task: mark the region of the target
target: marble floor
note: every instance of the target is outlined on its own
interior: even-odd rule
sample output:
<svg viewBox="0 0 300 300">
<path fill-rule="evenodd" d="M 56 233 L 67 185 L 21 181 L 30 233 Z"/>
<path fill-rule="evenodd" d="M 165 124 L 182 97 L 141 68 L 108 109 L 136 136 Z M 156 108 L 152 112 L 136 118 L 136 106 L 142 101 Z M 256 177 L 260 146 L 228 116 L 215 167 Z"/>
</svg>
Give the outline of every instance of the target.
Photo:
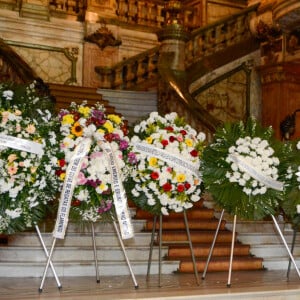
<svg viewBox="0 0 300 300">
<path fill-rule="evenodd" d="M 230 287 L 227 286 L 228 278 L 228 272 L 207 273 L 205 279 L 201 279 L 201 273 L 198 285 L 194 274 L 182 274 L 162 275 L 160 281 L 160 288 L 158 275 L 151 275 L 147 281 L 145 276 L 138 275 L 134 277 L 139 287 L 135 287 L 134 281 L 131 276 L 126 276 L 100 277 L 100 282 L 97 282 L 95 277 L 60 277 L 61 288 L 59 290 L 54 277 L 47 277 L 42 285 L 41 284 L 41 278 L 10 278 L 0 277 L 0 299 L 20 300 L 25 299 L 38 299 L 42 300 L 51 299 L 89 300 L 138 299 L 148 300 L 158 299 L 179 300 L 183 299 L 232 300 L 238 299 L 241 300 L 260 299 L 281 300 L 285 299 L 294 300 L 300 300 L 300 278 L 296 272 L 291 271 L 289 278 L 286 277 L 286 271 L 265 271 L 238 271 L 232 272 L 231 278 Z M 41 286 L 42 291 L 38 291 Z"/>
</svg>

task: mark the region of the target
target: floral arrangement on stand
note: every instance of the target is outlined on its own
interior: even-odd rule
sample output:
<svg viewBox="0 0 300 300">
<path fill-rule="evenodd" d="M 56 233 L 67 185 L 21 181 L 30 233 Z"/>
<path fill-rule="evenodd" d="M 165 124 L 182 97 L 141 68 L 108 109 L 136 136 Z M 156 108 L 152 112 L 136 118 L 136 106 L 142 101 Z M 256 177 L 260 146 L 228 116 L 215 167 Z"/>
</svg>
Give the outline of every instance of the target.
<svg viewBox="0 0 300 300">
<path fill-rule="evenodd" d="M 288 169 L 288 178 L 291 183 L 287 186 L 287 190 L 285 198 L 282 204 L 282 209 L 284 213 L 287 222 L 291 222 L 294 227 L 299 228 L 300 224 L 300 157 L 299 153 L 300 149 L 300 141 L 298 140 L 286 142 L 292 147 L 293 151 L 290 155 L 291 160 L 290 165 Z"/>
<path fill-rule="evenodd" d="M 167 215 L 171 212 L 181 212 L 192 207 L 194 203 L 200 200 L 202 189 L 201 183 L 202 183 L 201 175 L 199 171 L 202 152 L 205 146 L 206 135 L 202 132 L 198 133 L 180 117 L 176 113 L 172 113 L 161 116 L 156 112 L 152 112 L 148 119 L 142 121 L 134 127 L 133 135 L 131 138 L 131 144 L 136 155 L 136 167 L 133 171 L 126 185 L 128 193 L 137 206 L 156 215 L 160 214 Z"/>
<path fill-rule="evenodd" d="M 75 150 L 76 146 L 85 139 L 91 139 L 91 145 L 87 154 L 84 158 L 76 180 L 76 184 L 73 192 L 70 210 L 70 217 L 75 221 L 83 222 L 110 221 L 115 214 L 115 209 L 113 199 L 112 176 L 110 166 L 110 162 L 103 149 L 101 142 L 109 146 L 114 155 L 122 182 L 130 175 L 130 168 L 131 164 L 134 160 L 133 153 L 130 152 L 129 141 L 127 134 L 127 128 L 123 118 L 115 114 L 106 114 L 104 107 L 98 103 L 94 106 L 88 106 L 86 100 L 81 104 L 72 103 L 68 109 L 62 109 L 59 114 L 61 138 L 60 147 L 61 151 L 58 162 L 60 167 L 57 173 L 62 183 L 65 179 L 67 167 L 70 162 Z"/>
<path fill-rule="evenodd" d="M 34 226 L 46 216 L 48 204 L 56 198 L 60 185 L 59 181 L 55 173 L 57 166 L 57 154 L 59 150 L 57 139 L 57 131 L 59 128 L 59 124 L 52 110 L 54 106 L 51 97 L 41 91 L 41 82 L 36 82 L 26 85 L 7 83 L 0 84 L 0 198 L 0 233 L 10 234 L 28 229 Z"/>
<path fill-rule="evenodd" d="M 203 180 L 206 190 L 211 193 L 217 204 L 231 214 L 239 216 L 243 219 L 254 220 L 259 220 L 269 215 L 273 215 L 279 212 L 281 205 L 285 198 L 285 193 L 291 182 L 292 171 L 290 167 L 293 150 L 290 144 L 284 144 L 274 138 L 272 127 L 264 128 L 253 118 L 249 118 L 246 122 L 228 123 L 218 129 L 215 134 L 213 142 L 205 148 L 203 153 L 201 169 L 203 176 Z"/>
</svg>

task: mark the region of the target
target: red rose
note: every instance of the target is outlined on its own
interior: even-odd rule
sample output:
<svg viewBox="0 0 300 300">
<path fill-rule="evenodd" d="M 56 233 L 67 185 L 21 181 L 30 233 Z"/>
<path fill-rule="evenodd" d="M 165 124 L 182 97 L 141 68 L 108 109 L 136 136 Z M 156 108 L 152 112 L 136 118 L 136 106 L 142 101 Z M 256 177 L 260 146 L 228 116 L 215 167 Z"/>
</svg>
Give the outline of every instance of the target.
<svg viewBox="0 0 300 300">
<path fill-rule="evenodd" d="M 66 163 L 67 162 L 63 159 L 60 159 L 58 162 L 58 163 L 60 167 L 64 167 Z"/>
<path fill-rule="evenodd" d="M 159 177 L 159 173 L 157 172 L 152 172 L 151 175 L 150 175 L 153 180 L 157 180 Z"/>
<path fill-rule="evenodd" d="M 63 173 L 64 173 L 66 172 L 61 169 L 58 170 L 56 170 L 55 173 L 58 177 Z"/>
<path fill-rule="evenodd" d="M 184 130 L 180 130 L 180 133 L 184 136 L 188 133 Z"/>
<path fill-rule="evenodd" d="M 112 142 L 113 140 L 113 134 L 109 133 L 107 134 L 105 134 L 104 137 L 108 142 Z"/>
<path fill-rule="evenodd" d="M 173 136 L 170 136 L 169 139 L 170 142 L 173 142 L 177 139 Z"/>
<path fill-rule="evenodd" d="M 195 150 L 193 150 L 190 152 L 191 156 L 196 157 L 198 156 L 198 151 L 194 149 Z"/>
<path fill-rule="evenodd" d="M 179 192 L 183 192 L 185 189 L 184 185 L 183 184 L 179 184 L 177 187 L 177 191 Z"/>
<path fill-rule="evenodd" d="M 172 185 L 171 184 L 167 182 L 168 183 L 165 183 L 162 187 L 164 191 L 164 192 L 168 192 L 171 191 L 172 187 Z"/>
<path fill-rule="evenodd" d="M 81 202 L 80 200 L 76 199 L 72 201 L 71 204 L 73 206 L 80 206 Z"/>
<path fill-rule="evenodd" d="M 164 128 L 166 129 L 164 130 L 170 131 L 168 132 L 173 132 L 174 131 L 173 127 L 169 126 L 168 126 Z"/>
<path fill-rule="evenodd" d="M 188 190 L 191 186 L 187 181 L 184 185 L 186 190 Z"/>
<path fill-rule="evenodd" d="M 162 140 L 161 143 L 165 148 L 168 144 L 168 141 L 166 140 Z"/>
</svg>

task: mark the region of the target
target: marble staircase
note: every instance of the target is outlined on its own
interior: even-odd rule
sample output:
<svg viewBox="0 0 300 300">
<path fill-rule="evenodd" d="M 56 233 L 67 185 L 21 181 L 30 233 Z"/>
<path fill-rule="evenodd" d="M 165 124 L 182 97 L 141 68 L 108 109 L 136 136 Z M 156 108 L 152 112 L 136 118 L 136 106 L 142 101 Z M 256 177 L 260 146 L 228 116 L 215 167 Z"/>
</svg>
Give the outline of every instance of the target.
<svg viewBox="0 0 300 300">
<path fill-rule="evenodd" d="M 242 270 L 259 270 L 263 269 L 276 270 L 287 270 L 289 258 L 286 249 L 274 228 L 272 221 L 248 222 L 238 220 L 237 225 L 233 264 L 233 271 Z M 19 277 L 21 273 L 23 277 L 42 277 L 47 260 L 36 231 L 13 234 L 6 238 L 2 235 L 0 246 L 0 273 L 2 277 Z M 56 271 L 59 276 L 96 276 L 91 226 L 83 227 L 70 223 L 64 240 L 57 239 L 52 260 Z M 162 220 L 162 237 L 163 241 L 162 252 L 162 274 L 171 274 L 175 272 L 186 273 L 193 273 L 193 268 L 189 246 L 185 243 L 187 239 L 184 222 L 181 214 L 172 214 Z M 218 221 L 218 211 L 205 206 L 201 202 L 192 209 L 188 210 L 187 215 L 198 271 L 202 274 Z M 99 271 L 100 276 L 123 275 L 131 275 L 117 236 L 112 225 L 99 223 L 94 225 Z M 145 275 L 147 271 L 149 248 L 153 223 L 153 216 L 132 206 L 131 211 L 135 234 L 133 239 L 123 241 L 134 275 Z M 220 231 L 209 266 L 208 272 L 228 271 L 230 250 L 232 235 L 232 218 L 225 216 L 222 222 Z M 51 232 L 54 227 L 48 223 L 39 226 L 44 241 L 49 252 L 53 240 Z M 158 274 L 158 239 L 156 231 L 150 274 Z M 281 221 L 280 226 L 289 246 L 292 240 L 292 232 L 288 226 Z M 300 265 L 300 236 L 297 236 L 294 257 L 298 265 Z M 53 276 L 50 268 L 46 276 Z"/>
<path fill-rule="evenodd" d="M 98 89 L 97 92 L 114 107 L 118 113 L 122 114 L 127 121 L 130 126 L 143 118 L 148 117 L 149 113 L 157 110 L 157 90 L 143 91 L 134 91 L 122 90 L 102 89 Z"/>
<path fill-rule="evenodd" d="M 91 226 L 83 227 L 70 223 L 68 227 L 65 239 L 56 239 L 52 260 L 58 276 L 96 276 L 94 252 Z M 21 273 L 23 277 L 39 277 L 43 275 L 47 260 L 46 256 L 36 232 L 25 232 L 12 235 L 7 237 L 7 243 L 0 244 L 0 273 L 2 277 L 19 277 Z M 117 235 L 112 224 L 106 224 L 98 223 L 94 225 L 99 271 L 100 276 L 116 275 L 131 275 Z M 151 234 L 143 231 L 145 221 L 141 220 L 133 220 L 133 224 L 135 233 L 135 237 L 129 240 L 123 240 L 126 254 L 135 275 L 146 274 L 148 259 Z M 49 252 L 53 241 L 52 232 L 47 229 L 51 227 L 48 223 L 46 231 L 43 226 L 39 226 L 44 243 Z M 162 274 L 169 274 L 178 270 L 179 261 L 169 261 L 165 260 L 162 264 Z M 154 249 L 153 257 L 151 267 L 151 273 L 158 274 L 158 250 Z M 167 247 L 163 247 L 162 252 L 164 256 L 167 252 Z M 54 276 L 49 267 L 47 276 Z"/>
</svg>

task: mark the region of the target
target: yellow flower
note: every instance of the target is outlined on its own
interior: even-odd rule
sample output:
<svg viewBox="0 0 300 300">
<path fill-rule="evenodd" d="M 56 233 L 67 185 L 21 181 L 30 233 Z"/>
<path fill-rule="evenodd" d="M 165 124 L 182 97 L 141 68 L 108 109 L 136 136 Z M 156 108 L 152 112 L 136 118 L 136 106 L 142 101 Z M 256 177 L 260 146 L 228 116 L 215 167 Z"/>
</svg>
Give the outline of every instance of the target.
<svg viewBox="0 0 300 300">
<path fill-rule="evenodd" d="M 146 141 L 148 144 L 152 144 L 153 140 L 153 138 L 152 137 L 148 137 L 147 136 Z"/>
<path fill-rule="evenodd" d="M 71 133 L 78 137 L 81 136 L 82 136 L 83 132 L 83 128 L 81 126 L 79 122 L 75 122 L 71 129 Z"/>
<path fill-rule="evenodd" d="M 105 134 L 105 131 L 101 128 L 100 128 L 96 131 L 102 134 Z"/>
<path fill-rule="evenodd" d="M 186 178 L 185 174 L 181 173 L 180 173 L 176 175 L 176 178 L 177 182 L 185 182 Z"/>
<path fill-rule="evenodd" d="M 122 122 L 122 119 L 117 115 L 113 114 L 109 114 L 108 116 L 107 114 L 107 118 L 118 125 Z"/>
<path fill-rule="evenodd" d="M 8 157 L 8 162 L 10 162 L 10 163 L 17 159 L 17 155 L 15 154 L 10 154 Z"/>
<path fill-rule="evenodd" d="M 114 130 L 114 128 L 111 122 L 107 120 L 104 124 L 103 127 L 107 129 L 108 133 L 112 133 Z"/>
<path fill-rule="evenodd" d="M 189 139 L 187 139 L 186 138 L 185 143 L 188 147 L 192 147 L 193 145 L 193 140 Z"/>
<path fill-rule="evenodd" d="M 155 157 L 150 157 L 149 161 L 149 165 L 153 167 L 154 166 L 157 164 L 157 158 Z"/>
<path fill-rule="evenodd" d="M 65 179 L 66 173 L 61 173 L 60 176 L 59 176 L 62 181 Z"/>
<path fill-rule="evenodd" d="M 90 113 L 90 108 L 86 106 L 81 106 L 78 108 L 78 112 L 82 114 L 84 117 L 88 117 Z"/>
<path fill-rule="evenodd" d="M 105 183 L 101 183 L 99 186 L 99 188 L 102 192 L 103 191 L 107 190 L 107 185 Z"/>
<path fill-rule="evenodd" d="M 62 121 L 61 120 L 62 125 L 72 124 L 74 123 L 74 119 L 72 114 L 67 114 L 63 116 Z"/>
</svg>

